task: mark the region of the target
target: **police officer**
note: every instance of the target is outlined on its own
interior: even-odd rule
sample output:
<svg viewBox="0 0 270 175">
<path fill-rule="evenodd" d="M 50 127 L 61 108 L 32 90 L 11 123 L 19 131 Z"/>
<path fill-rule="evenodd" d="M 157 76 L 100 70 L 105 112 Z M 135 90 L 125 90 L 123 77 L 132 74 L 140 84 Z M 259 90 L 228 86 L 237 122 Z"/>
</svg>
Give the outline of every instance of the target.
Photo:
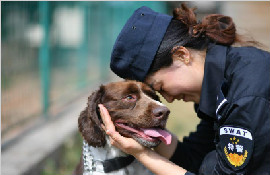
<svg viewBox="0 0 270 175">
<path fill-rule="evenodd" d="M 230 17 L 217 14 L 208 15 L 198 24 L 193 10 L 182 4 L 180 8 L 173 9 L 173 17 L 155 12 L 149 8 L 143 7 L 137 9 L 124 26 L 117 39 L 114 46 L 111 59 L 111 69 L 119 76 L 126 79 L 133 79 L 145 82 L 158 92 L 169 102 L 176 100 L 194 101 L 197 114 L 201 120 L 196 131 L 192 133 L 181 142 L 173 135 L 173 143 L 167 146 L 161 143 L 154 151 L 142 146 L 132 139 L 123 137 L 116 131 L 108 113 L 104 106 L 100 105 L 101 113 L 105 125 L 104 129 L 109 136 L 113 145 L 134 156 L 155 174 L 213 174 L 270 174 L 270 54 L 255 47 L 247 46 L 249 43 L 241 40 L 236 33 L 235 25 Z M 232 47 L 236 44 L 241 44 L 243 47 Z"/>
</svg>

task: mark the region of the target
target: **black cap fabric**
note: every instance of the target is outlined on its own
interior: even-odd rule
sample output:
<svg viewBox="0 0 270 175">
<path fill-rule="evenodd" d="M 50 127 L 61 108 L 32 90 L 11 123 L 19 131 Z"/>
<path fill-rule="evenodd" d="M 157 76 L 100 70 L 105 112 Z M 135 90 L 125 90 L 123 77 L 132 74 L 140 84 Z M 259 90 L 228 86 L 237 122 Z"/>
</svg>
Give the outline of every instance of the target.
<svg viewBox="0 0 270 175">
<path fill-rule="evenodd" d="M 143 6 L 135 11 L 131 17 L 128 20 L 119 35 L 114 45 L 111 57 L 111 61 L 110 66 L 112 71 L 120 77 L 126 79 L 131 79 L 140 81 L 144 81 L 147 74 L 152 63 L 156 53 L 163 38 L 169 24 L 172 18 L 171 16 L 163 14 L 156 12 L 151 9 L 147 7 Z"/>
</svg>

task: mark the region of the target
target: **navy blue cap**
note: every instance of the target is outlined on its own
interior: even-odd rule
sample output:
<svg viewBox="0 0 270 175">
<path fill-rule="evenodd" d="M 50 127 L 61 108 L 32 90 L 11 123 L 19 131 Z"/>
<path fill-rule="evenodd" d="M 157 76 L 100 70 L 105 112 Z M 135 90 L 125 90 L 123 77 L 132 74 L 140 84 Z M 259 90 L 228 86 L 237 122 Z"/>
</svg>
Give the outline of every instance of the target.
<svg viewBox="0 0 270 175">
<path fill-rule="evenodd" d="M 151 9 L 147 7 L 143 6 L 135 11 L 131 17 L 130 17 L 121 31 L 114 45 L 111 57 L 111 61 L 110 66 L 112 71 L 120 77 L 126 79 L 131 79 L 140 81 L 144 81 L 147 74 L 162 40 L 169 24 L 172 18 L 172 16 L 167 15 L 156 12 Z"/>
</svg>

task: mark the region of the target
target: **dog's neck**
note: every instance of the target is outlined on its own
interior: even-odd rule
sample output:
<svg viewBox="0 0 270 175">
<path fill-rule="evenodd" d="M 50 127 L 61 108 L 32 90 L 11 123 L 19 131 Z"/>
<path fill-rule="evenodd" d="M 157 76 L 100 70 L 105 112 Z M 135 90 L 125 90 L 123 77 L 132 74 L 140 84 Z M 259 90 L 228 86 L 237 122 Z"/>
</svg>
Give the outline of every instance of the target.
<svg viewBox="0 0 270 175">
<path fill-rule="evenodd" d="M 90 148 L 95 159 L 98 159 L 103 161 L 104 160 L 111 159 L 117 157 L 123 156 L 127 156 L 127 154 L 123 152 L 119 149 L 115 147 L 110 144 L 110 141 L 108 136 L 106 136 L 106 143 L 104 147 L 95 147 L 97 148 L 90 146 Z"/>
<path fill-rule="evenodd" d="M 119 157 L 127 157 L 128 155 L 117 148 L 112 146 L 110 143 L 108 136 L 106 136 L 106 143 L 105 147 L 96 147 L 96 148 L 91 146 L 84 140 L 83 146 L 84 174 L 85 175 L 92 174 L 90 173 L 95 171 L 99 172 L 103 172 L 104 170 L 102 162 L 103 162 L 106 160 L 113 159 Z"/>
</svg>

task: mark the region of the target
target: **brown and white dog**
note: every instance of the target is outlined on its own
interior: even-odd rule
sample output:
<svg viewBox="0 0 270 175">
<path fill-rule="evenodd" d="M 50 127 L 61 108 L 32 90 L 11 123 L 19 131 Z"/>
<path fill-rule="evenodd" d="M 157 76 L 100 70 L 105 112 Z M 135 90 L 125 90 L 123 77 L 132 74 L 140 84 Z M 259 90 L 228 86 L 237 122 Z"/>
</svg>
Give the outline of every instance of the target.
<svg viewBox="0 0 270 175">
<path fill-rule="evenodd" d="M 165 127 L 169 113 L 170 113 L 169 109 L 160 102 L 159 98 L 156 94 L 150 87 L 143 83 L 134 81 L 124 81 L 120 82 L 115 82 L 100 86 L 99 90 L 95 91 L 88 99 L 87 107 L 81 113 L 78 120 L 79 130 L 82 135 L 84 140 L 83 154 L 81 161 L 74 174 L 80 175 L 95 174 L 93 175 L 102 174 L 130 174 L 152 174 L 146 168 L 131 156 L 124 153 L 120 150 L 110 145 L 110 142 L 101 126 L 102 122 L 99 113 L 98 104 L 102 104 L 106 107 L 117 130 L 121 135 L 134 139 L 141 144 L 147 147 L 155 147 L 162 141 L 169 145 L 171 141 L 171 136 L 165 129 Z"/>
</svg>

